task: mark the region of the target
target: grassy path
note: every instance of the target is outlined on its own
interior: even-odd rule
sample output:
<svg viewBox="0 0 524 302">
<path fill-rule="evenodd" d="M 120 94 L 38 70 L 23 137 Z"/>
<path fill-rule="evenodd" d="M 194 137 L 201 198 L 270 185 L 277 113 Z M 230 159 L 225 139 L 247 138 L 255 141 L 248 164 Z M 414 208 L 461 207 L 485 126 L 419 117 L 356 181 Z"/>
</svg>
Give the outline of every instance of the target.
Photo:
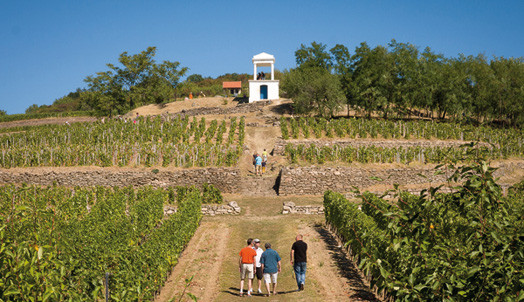
<svg viewBox="0 0 524 302">
<path fill-rule="evenodd" d="M 247 298 L 238 297 L 239 289 L 238 254 L 248 237 L 258 238 L 264 243 L 269 241 L 282 258 L 282 270 L 278 278 L 278 295 L 267 298 L 257 294 L 248 300 L 259 301 L 375 301 L 376 299 L 363 282 L 358 272 L 333 237 L 323 226 L 324 220 L 323 216 L 289 215 L 280 214 L 282 202 L 292 200 L 298 204 L 321 204 L 321 197 L 309 197 L 298 200 L 292 198 L 272 197 L 274 198 L 229 196 L 228 200 L 236 200 L 244 211 L 241 216 L 227 216 L 205 217 L 202 223 L 161 292 L 155 301 L 178 301 L 184 286 L 184 279 L 193 276 L 193 281 L 187 291 L 197 296 L 200 301 L 240 301 Z M 301 292 L 296 291 L 296 284 L 289 259 L 290 248 L 297 233 L 301 233 L 308 244 L 308 267 L 305 290 Z M 187 296 L 181 301 L 190 301 Z M 247 281 L 243 290 L 247 292 Z M 258 286 L 255 281 L 255 291 Z M 265 293 L 263 282 L 262 289 Z"/>
</svg>

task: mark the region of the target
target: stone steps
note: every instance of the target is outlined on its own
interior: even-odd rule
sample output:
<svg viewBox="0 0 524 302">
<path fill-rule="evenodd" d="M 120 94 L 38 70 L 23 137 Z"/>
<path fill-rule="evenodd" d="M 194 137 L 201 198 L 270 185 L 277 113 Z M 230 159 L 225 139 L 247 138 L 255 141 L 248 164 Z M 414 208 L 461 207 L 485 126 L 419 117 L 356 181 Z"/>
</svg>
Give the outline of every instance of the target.
<svg viewBox="0 0 524 302">
<path fill-rule="evenodd" d="M 240 188 L 240 194 L 250 196 L 278 196 L 274 188 L 276 180 L 276 177 L 272 177 L 270 176 L 266 177 L 254 176 L 250 176 L 248 177 L 243 177 L 241 183 Z"/>
</svg>

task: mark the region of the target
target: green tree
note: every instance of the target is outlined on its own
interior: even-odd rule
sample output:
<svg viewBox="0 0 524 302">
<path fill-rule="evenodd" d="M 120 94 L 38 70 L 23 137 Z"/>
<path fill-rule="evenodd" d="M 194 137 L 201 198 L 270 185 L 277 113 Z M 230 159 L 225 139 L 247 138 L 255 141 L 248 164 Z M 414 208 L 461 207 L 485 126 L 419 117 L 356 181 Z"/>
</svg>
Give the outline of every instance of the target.
<svg viewBox="0 0 524 302">
<path fill-rule="evenodd" d="M 309 68 L 298 68 L 290 71 L 284 74 L 282 86 L 289 97 L 293 98 L 293 102 L 294 108 L 297 114 L 309 114 L 313 112 L 325 117 L 332 117 L 340 108 L 345 98 L 341 88 L 338 76 L 330 73 L 328 70 L 317 67 L 311 67 Z"/>
<path fill-rule="evenodd" d="M 191 74 L 193 75 L 189 75 L 186 80 L 189 82 L 193 82 L 194 83 L 200 82 L 204 80 L 203 76 L 199 74 Z"/>
<path fill-rule="evenodd" d="M 326 50 L 327 45 L 315 42 L 311 42 L 311 46 L 306 46 L 302 43 L 301 46 L 295 53 L 296 61 L 297 66 L 304 68 L 316 67 L 328 70 L 330 70 L 333 64 L 332 58 L 330 54 Z"/>
<path fill-rule="evenodd" d="M 333 67 L 335 72 L 339 77 L 341 88 L 345 97 L 346 104 L 348 117 L 350 113 L 350 109 L 352 105 L 356 105 L 357 93 L 357 88 L 353 79 L 353 72 L 352 59 L 349 51 L 347 47 L 341 44 L 338 44 L 330 50 L 334 66 Z"/>
<path fill-rule="evenodd" d="M 110 70 L 97 73 L 96 76 L 88 76 L 85 80 L 88 85 L 90 93 L 85 95 L 84 98 L 95 110 L 102 114 L 120 114 L 139 106 L 151 103 L 160 103 L 168 99 L 173 95 L 181 77 L 187 72 L 188 68 L 180 66 L 179 62 L 164 61 L 160 64 L 156 63 L 154 59 L 156 52 L 156 47 L 148 47 L 146 50 L 134 55 L 129 55 L 126 51 L 119 56 L 120 67 L 112 64 L 107 64 Z"/>
<path fill-rule="evenodd" d="M 25 111 L 26 115 L 27 114 L 35 113 L 39 108 L 40 107 L 36 104 L 33 104 L 29 106 Z"/>
<path fill-rule="evenodd" d="M 7 113 L 5 110 L 0 110 L 0 116 L 4 116 L 8 114 Z"/>
</svg>

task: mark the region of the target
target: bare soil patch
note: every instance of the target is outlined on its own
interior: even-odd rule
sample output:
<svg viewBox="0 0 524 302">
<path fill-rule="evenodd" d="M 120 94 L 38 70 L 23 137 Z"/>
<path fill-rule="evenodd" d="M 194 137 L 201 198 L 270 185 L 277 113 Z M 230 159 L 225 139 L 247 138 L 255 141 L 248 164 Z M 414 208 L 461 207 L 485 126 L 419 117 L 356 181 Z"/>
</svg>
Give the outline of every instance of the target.
<svg viewBox="0 0 524 302">
<path fill-rule="evenodd" d="M 231 231 L 226 224 L 213 221 L 206 221 L 205 218 L 181 256 L 178 263 L 173 270 L 165 285 L 158 296 L 156 297 L 155 301 L 177 301 L 184 291 L 185 284 L 185 279 L 193 277 L 192 281 L 186 292 L 192 293 L 201 301 L 213 301 L 219 292 L 218 286 L 222 263 L 226 253 L 230 232 Z M 187 295 L 182 299 L 187 302 Z"/>
<path fill-rule="evenodd" d="M 222 97 L 203 97 L 201 98 L 195 98 L 191 100 L 181 100 L 165 104 L 152 104 L 140 107 L 133 110 L 124 115 L 124 117 L 135 117 L 137 112 L 142 116 L 147 116 L 165 114 L 171 114 L 179 112 L 183 110 L 187 110 L 192 109 L 203 107 L 220 107 L 222 108 L 233 107 L 237 105 L 237 102 L 233 102 L 234 98 L 230 97 L 226 98 Z M 227 100 L 227 105 L 223 105 L 225 100 Z"/>
<path fill-rule="evenodd" d="M 379 301 L 369 289 L 369 284 L 366 284 L 359 270 L 349 258 L 342 246 L 335 238 L 323 225 L 319 224 L 315 226 L 305 224 L 299 226 L 299 232 L 309 237 L 308 244 L 308 269 L 312 277 L 318 281 L 318 286 L 322 288 L 326 301 L 339 301 L 343 300 L 360 301 Z"/>
</svg>

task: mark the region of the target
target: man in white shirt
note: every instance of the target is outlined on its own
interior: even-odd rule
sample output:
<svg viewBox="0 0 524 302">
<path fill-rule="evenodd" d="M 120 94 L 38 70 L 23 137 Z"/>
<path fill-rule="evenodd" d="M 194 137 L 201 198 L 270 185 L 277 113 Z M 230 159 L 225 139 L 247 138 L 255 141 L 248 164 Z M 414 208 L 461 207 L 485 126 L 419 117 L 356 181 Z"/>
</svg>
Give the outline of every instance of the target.
<svg viewBox="0 0 524 302">
<path fill-rule="evenodd" d="M 256 264 L 256 277 L 258 281 L 258 293 L 262 293 L 261 289 L 261 285 L 263 277 L 263 273 L 261 267 L 260 259 L 263 252 L 264 252 L 262 248 L 260 248 L 261 243 L 259 239 L 254 239 L 254 243 L 253 248 L 255 250 L 257 254 L 255 258 Z"/>
</svg>

